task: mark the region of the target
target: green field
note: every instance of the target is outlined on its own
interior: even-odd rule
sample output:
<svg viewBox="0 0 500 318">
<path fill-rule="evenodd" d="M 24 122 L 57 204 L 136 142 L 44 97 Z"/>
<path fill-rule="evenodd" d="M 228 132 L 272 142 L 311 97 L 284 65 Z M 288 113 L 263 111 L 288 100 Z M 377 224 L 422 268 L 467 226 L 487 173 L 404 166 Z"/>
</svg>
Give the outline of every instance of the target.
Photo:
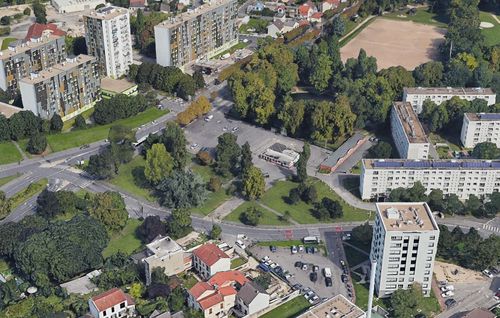
<svg viewBox="0 0 500 318">
<path fill-rule="evenodd" d="M 136 195 L 145 199 L 153 203 L 155 200 L 148 186 L 149 186 L 144 176 L 144 171 L 145 159 L 140 155 L 135 157 L 128 163 L 120 165 L 118 175 L 109 181 L 111 183 L 115 185 L 132 194 Z"/>
<path fill-rule="evenodd" d="M 123 125 L 130 128 L 136 128 L 142 125 L 160 117 L 169 112 L 155 108 L 150 108 L 143 112 L 135 116 L 125 119 L 119 120 L 107 125 L 99 125 L 86 129 L 50 135 L 47 136 L 48 142 L 53 152 L 56 152 L 71 148 L 77 147 L 108 138 L 109 127 L 116 125 Z"/>
<path fill-rule="evenodd" d="M 485 28 L 480 31 L 483 35 L 485 39 L 485 44 L 488 46 L 492 46 L 499 45 L 500 43 L 500 24 L 492 17 L 491 13 L 481 11 L 480 14 L 480 21 L 483 22 L 488 22 L 493 24 L 495 26 L 492 28 Z"/>
<path fill-rule="evenodd" d="M 408 8 L 403 11 L 397 11 L 390 13 L 384 15 L 383 17 L 386 18 L 403 21 L 412 21 L 416 23 L 426 24 L 436 26 L 442 28 L 447 28 L 447 18 L 434 13 L 429 12 L 427 8 L 419 8 L 414 15 L 408 15 Z"/>
<path fill-rule="evenodd" d="M 295 298 L 281 305 L 267 313 L 260 318 L 290 318 L 295 317 L 305 311 L 310 307 L 309 302 L 302 296 L 300 295 Z"/>
<path fill-rule="evenodd" d="M 262 207 L 255 202 L 251 201 L 247 201 L 240 205 L 227 216 L 226 215 L 225 220 L 235 222 L 240 222 L 241 224 L 240 218 L 241 214 L 242 214 L 250 207 L 255 207 L 263 214 L 260 220 L 259 225 L 289 225 L 290 223 L 286 221 L 280 219 L 277 215 L 270 211 Z"/>
<path fill-rule="evenodd" d="M 15 179 L 19 177 L 20 175 L 21 174 L 18 174 L 14 175 L 6 177 L 0 178 L 0 186 L 2 186 Z"/>
<path fill-rule="evenodd" d="M 16 38 L 8 37 L 6 38 L 2 41 L 1 50 L 5 50 L 7 49 L 9 44 L 12 42 L 17 40 Z"/>
<path fill-rule="evenodd" d="M 72 118 L 64 122 L 63 129 L 63 131 L 67 131 L 71 129 L 73 126 L 75 122 L 75 117 Z M 92 108 L 87 110 L 80 114 L 86 119 L 89 119 L 92 115 L 94 112 L 95 108 Z"/>
<path fill-rule="evenodd" d="M 222 204 L 227 200 L 231 198 L 231 196 L 227 194 L 224 188 L 221 188 L 221 189 L 215 192 L 209 192 L 207 199 L 201 206 L 190 209 L 191 213 L 205 215 L 205 216 L 209 214 Z"/>
<path fill-rule="evenodd" d="M 136 237 L 135 233 L 137 228 L 142 222 L 136 219 L 129 219 L 125 227 L 118 233 L 112 236 L 108 245 L 104 250 L 102 254 L 104 258 L 106 258 L 119 252 L 122 252 L 128 255 L 130 255 L 135 251 L 140 248 L 142 244 L 140 240 Z"/>
<path fill-rule="evenodd" d="M 313 204 L 309 204 L 302 201 L 296 204 L 291 205 L 286 202 L 286 198 L 288 197 L 290 190 L 298 186 L 298 184 L 290 181 L 278 181 L 275 185 L 266 192 L 261 199 L 263 204 L 281 213 L 289 211 L 292 219 L 302 224 L 319 223 L 320 221 L 313 216 L 311 212 L 313 208 Z M 338 219 L 332 220 L 332 222 L 361 221 L 367 220 L 369 216 L 368 211 L 355 208 L 349 205 L 344 201 L 323 182 L 317 179 L 311 179 L 316 187 L 318 195 L 318 201 L 325 197 L 326 197 L 339 201 L 343 208 L 343 217 Z"/>
<path fill-rule="evenodd" d="M 0 145 L 0 164 L 6 164 L 20 161 L 22 158 L 21 154 L 19 152 L 13 143 L 9 141 L 5 141 L 7 142 L 1 142 Z"/>
</svg>

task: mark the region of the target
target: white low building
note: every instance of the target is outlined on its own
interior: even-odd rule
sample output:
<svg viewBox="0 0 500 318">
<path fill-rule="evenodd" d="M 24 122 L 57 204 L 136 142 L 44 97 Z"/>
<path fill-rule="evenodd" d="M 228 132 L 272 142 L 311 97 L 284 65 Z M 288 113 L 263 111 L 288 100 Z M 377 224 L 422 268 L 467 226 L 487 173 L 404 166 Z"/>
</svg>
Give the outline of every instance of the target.
<svg viewBox="0 0 500 318">
<path fill-rule="evenodd" d="M 394 102 L 391 113 L 391 131 L 394 142 L 401 158 L 410 159 L 427 159 L 429 155 L 430 143 L 420 122 L 410 103 L 408 102 Z"/>
<path fill-rule="evenodd" d="M 235 304 L 238 312 L 242 317 L 246 317 L 250 316 L 255 315 L 263 310 L 269 306 L 270 300 L 270 295 L 260 289 L 262 288 L 255 283 L 251 281 L 244 284 L 243 286 L 238 292 L 236 296 L 236 302 Z"/>
<path fill-rule="evenodd" d="M 288 148 L 284 145 L 279 143 L 275 143 L 265 150 L 263 153 L 259 154 L 259 158 L 263 159 L 269 162 L 283 166 L 288 168 L 292 168 L 296 164 L 300 157 L 300 154 L 293 150 Z"/>
<path fill-rule="evenodd" d="M 135 303 L 131 296 L 125 293 L 120 288 L 114 288 L 93 297 L 88 301 L 90 314 L 92 318 L 130 318 L 135 317 Z"/>
<path fill-rule="evenodd" d="M 462 200 L 468 199 L 471 194 L 482 198 L 500 190 L 500 161 L 482 160 L 415 160 L 393 159 L 363 159 L 360 181 L 360 192 L 362 200 L 368 200 L 388 196 L 392 190 L 400 187 L 405 188 L 410 188 L 418 181 L 427 189 L 426 194 L 430 193 L 432 189 L 440 189 L 445 194 L 455 194 Z"/>
<path fill-rule="evenodd" d="M 95 7 L 101 4 L 103 5 L 107 2 L 104 0 L 51 0 L 52 6 L 60 13 L 69 13 L 95 9 Z"/>
<path fill-rule="evenodd" d="M 461 133 L 461 143 L 467 148 L 474 148 L 478 143 L 487 142 L 495 143 L 500 148 L 500 113 L 465 113 Z"/>
<path fill-rule="evenodd" d="M 419 114 L 422 112 L 423 103 L 426 99 L 432 101 L 438 105 L 445 101 L 449 100 L 454 96 L 470 101 L 477 99 L 482 99 L 486 101 L 488 105 L 494 105 L 496 102 L 496 95 L 491 88 L 463 88 L 441 87 L 418 87 L 406 88 L 403 89 L 403 101 L 411 103 L 416 113 Z"/>
<path fill-rule="evenodd" d="M 298 27 L 299 27 L 299 23 L 295 21 L 290 20 L 286 21 L 279 20 L 277 19 L 267 27 L 267 35 L 273 37 L 273 38 L 277 38 L 290 31 Z"/>
</svg>

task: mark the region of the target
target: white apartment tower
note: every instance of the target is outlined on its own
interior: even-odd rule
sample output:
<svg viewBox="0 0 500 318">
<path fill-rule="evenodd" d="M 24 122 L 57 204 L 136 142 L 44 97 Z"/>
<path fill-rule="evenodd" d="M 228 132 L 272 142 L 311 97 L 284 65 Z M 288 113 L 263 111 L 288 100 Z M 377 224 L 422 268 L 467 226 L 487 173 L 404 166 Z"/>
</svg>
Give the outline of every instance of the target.
<svg viewBox="0 0 500 318">
<path fill-rule="evenodd" d="M 408 159 L 428 159 L 430 144 L 422 126 L 414 110 L 409 102 L 394 102 L 391 113 L 391 131 L 394 142 L 401 158 Z"/>
<path fill-rule="evenodd" d="M 393 202 L 389 203 L 376 203 L 377 212 L 373 230 L 373 235 L 370 259 L 377 261 L 377 267 L 375 275 L 375 291 L 379 297 L 389 297 L 395 290 L 410 288 L 412 284 L 417 283 L 421 285 L 424 296 L 430 296 L 434 262 L 439 238 L 439 228 L 428 205 L 424 202 L 418 203 L 412 202 L 408 203 Z"/>
<path fill-rule="evenodd" d="M 90 13 L 84 16 L 84 21 L 86 42 L 88 50 L 88 54 L 96 57 L 100 66 L 101 74 L 115 79 L 127 74 L 129 67 L 132 63 L 133 58 L 132 53 L 132 43 L 130 29 L 130 18 L 128 9 L 110 6 L 106 6 Z"/>
<path fill-rule="evenodd" d="M 411 188 L 418 180 L 427 190 L 427 195 L 434 189 L 440 189 L 445 194 L 455 194 L 462 200 L 468 199 L 471 193 L 483 199 L 492 193 L 500 191 L 500 161 L 484 160 L 415 160 L 393 159 L 363 159 L 360 181 L 360 193 L 363 200 L 375 199 L 381 197 L 387 197 L 393 189 L 400 187 L 405 188 Z"/>
<path fill-rule="evenodd" d="M 238 43 L 238 29 L 236 21 L 238 8 L 236 0 L 213 0 L 194 9 L 182 14 L 171 18 L 155 26 L 155 36 L 157 63 L 163 66 L 172 66 L 184 68 L 186 64 L 199 60 L 208 59 L 228 49 Z"/>
<path fill-rule="evenodd" d="M 487 142 L 495 143 L 500 148 L 500 113 L 465 113 L 461 133 L 461 143 L 467 148 L 474 148 L 478 143 Z"/>
<path fill-rule="evenodd" d="M 476 99 L 482 99 L 486 101 L 488 105 L 494 105 L 496 102 L 496 95 L 491 88 L 463 88 L 441 87 L 415 87 L 411 88 L 403 88 L 403 101 L 411 103 L 416 113 L 418 114 L 422 113 L 423 103 L 426 100 L 430 100 L 438 105 L 445 101 L 450 100 L 451 98 L 456 96 L 469 101 Z"/>
</svg>

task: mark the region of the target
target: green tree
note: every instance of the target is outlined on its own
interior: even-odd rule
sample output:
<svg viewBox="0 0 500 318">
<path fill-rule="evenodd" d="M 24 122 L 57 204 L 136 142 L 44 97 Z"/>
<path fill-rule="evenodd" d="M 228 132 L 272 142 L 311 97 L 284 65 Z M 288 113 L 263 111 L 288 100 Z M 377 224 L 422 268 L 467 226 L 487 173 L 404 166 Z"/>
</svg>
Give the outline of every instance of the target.
<svg viewBox="0 0 500 318">
<path fill-rule="evenodd" d="M 0 141 L 9 140 L 10 138 L 10 132 L 8 119 L 2 114 L 0 114 Z"/>
<path fill-rule="evenodd" d="M 343 136 L 350 135 L 354 132 L 354 125 L 356 121 L 356 116 L 351 110 L 349 99 L 344 95 L 340 95 L 337 99 L 333 106 L 331 114 L 332 138 L 334 142 L 338 140 L 338 138 Z"/>
<path fill-rule="evenodd" d="M 431 61 L 420 65 L 415 68 L 413 72 L 413 76 L 415 79 L 415 84 L 419 86 L 429 87 L 441 86 L 443 77 L 444 67 L 442 63 L 438 61 Z"/>
<path fill-rule="evenodd" d="M 126 209 L 125 203 L 121 195 L 117 192 L 112 192 L 108 191 L 103 193 L 97 193 L 93 195 L 88 208 L 89 215 L 100 221 L 109 233 L 114 233 L 119 231 L 126 225 L 128 218 L 128 213 Z"/>
<path fill-rule="evenodd" d="M 489 142 L 484 142 L 480 143 L 477 143 L 472 152 L 472 156 L 479 159 L 498 159 L 500 156 L 500 149 L 498 148 L 497 147 L 495 143 Z"/>
<path fill-rule="evenodd" d="M 28 7 L 27 7 L 23 10 L 23 14 L 26 16 L 32 15 L 31 14 L 31 9 Z"/>
<path fill-rule="evenodd" d="M 260 211 L 255 207 L 252 206 L 242 213 L 240 219 L 243 223 L 247 225 L 256 226 L 259 224 L 261 216 L 262 216 L 262 212 Z"/>
<path fill-rule="evenodd" d="M 154 185 L 158 184 L 161 180 L 170 175 L 173 169 L 174 165 L 173 159 L 169 153 L 166 150 L 165 146 L 162 144 L 155 144 L 147 151 L 146 160 L 144 174 L 147 180 Z"/>
<path fill-rule="evenodd" d="M 420 285 L 414 283 L 411 288 L 405 289 L 399 289 L 392 293 L 390 298 L 390 302 L 393 312 L 393 316 L 400 318 L 414 318 L 419 312 L 423 307 L 423 300 L 422 291 Z"/>
<path fill-rule="evenodd" d="M 297 174 L 296 177 L 297 181 L 302 183 L 306 181 L 308 176 L 307 173 L 307 164 L 309 159 L 310 153 L 310 146 L 306 141 L 303 146 L 303 149 L 296 166 L 297 170 Z"/>
<path fill-rule="evenodd" d="M 428 203 L 431 210 L 443 212 L 445 209 L 445 203 L 443 191 L 439 189 L 434 189 L 429 193 L 428 198 Z"/>
<path fill-rule="evenodd" d="M 206 85 L 203 75 L 204 74 L 200 71 L 202 70 L 198 70 L 193 73 L 193 79 L 195 83 L 197 89 L 200 89 L 205 87 Z"/>
<path fill-rule="evenodd" d="M 465 207 L 456 194 L 449 194 L 445 196 L 445 208 L 444 212 L 451 215 L 456 214 L 460 215 L 464 214 L 464 211 Z"/>
<path fill-rule="evenodd" d="M 180 286 L 179 286 L 174 289 L 173 290 L 169 297 L 168 301 L 169 307 L 172 312 L 177 312 L 183 310 L 185 301 L 185 294 L 182 287 Z"/>
<path fill-rule="evenodd" d="M 29 153 L 34 154 L 40 154 L 44 152 L 47 146 L 47 141 L 46 136 L 40 133 L 34 133 L 30 138 L 27 145 L 26 149 Z"/>
<path fill-rule="evenodd" d="M 186 164 L 188 159 L 188 155 L 186 147 L 187 141 L 185 137 L 184 132 L 175 122 L 169 121 L 166 123 L 166 127 L 162 135 L 161 142 L 165 145 L 166 149 L 171 155 L 174 160 L 175 165 L 174 166 L 175 169 L 180 169 L 184 168 Z"/>
<path fill-rule="evenodd" d="M 282 128 L 286 129 L 287 133 L 291 135 L 295 135 L 295 134 L 300 127 L 303 121 L 305 112 L 306 105 L 304 100 L 293 101 L 291 97 L 286 96 L 283 102 L 283 104 L 277 116 L 282 123 Z"/>
<path fill-rule="evenodd" d="M 166 226 L 161 220 L 159 216 L 147 216 L 141 224 L 136 230 L 136 234 L 145 244 L 152 242 L 156 237 L 160 236 L 166 236 L 167 232 L 166 231 Z"/>
<path fill-rule="evenodd" d="M 12 201 L 8 198 L 6 196 L 4 192 L 2 191 L 0 191 L 0 219 L 2 219 L 7 216 L 11 212 L 12 208 Z"/>
<path fill-rule="evenodd" d="M 237 139 L 236 135 L 229 133 L 225 133 L 218 137 L 218 143 L 216 149 L 216 162 L 215 171 L 220 175 L 227 177 L 231 173 L 236 174 L 239 170 L 239 161 L 241 150 L 237 143 Z"/>
<path fill-rule="evenodd" d="M 368 156 L 368 158 L 381 158 L 379 159 L 386 158 L 390 158 L 392 154 L 392 147 L 390 143 L 384 141 L 380 141 L 369 149 Z"/>
<path fill-rule="evenodd" d="M 212 228 L 210 232 L 210 238 L 215 240 L 220 238 L 221 236 L 222 231 L 221 227 L 217 224 L 213 224 Z"/>
<path fill-rule="evenodd" d="M 397 94 L 396 98 L 401 99 L 403 95 L 403 88 L 408 87 L 415 87 L 415 80 L 412 75 L 411 71 L 406 70 L 403 66 L 393 66 L 386 69 L 380 70 L 379 75 L 386 79 L 390 86 L 392 90 Z"/>
<path fill-rule="evenodd" d="M 370 222 L 365 222 L 365 223 L 354 228 L 353 229 L 351 233 L 352 237 L 352 241 L 353 240 L 362 244 L 365 246 L 371 246 L 371 244 L 373 233 L 373 227 L 368 223 Z"/>
<path fill-rule="evenodd" d="M 80 114 L 76 116 L 75 119 L 74 127 L 77 129 L 85 129 L 87 128 L 87 124 L 85 118 Z"/>
<path fill-rule="evenodd" d="M 327 89 L 330 80 L 332 76 L 332 65 L 333 63 L 329 56 L 325 54 L 320 54 L 314 62 L 309 78 L 309 82 L 310 82 L 314 89 L 320 93 L 322 93 Z"/>
<path fill-rule="evenodd" d="M 190 171 L 183 171 L 175 170 L 170 176 L 160 181 L 156 187 L 161 205 L 171 208 L 180 209 L 187 209 L 193 207 L 198 206 L 205 201 L 207 194 L 206 186 L 205 185 L 200 177 Z"/>
<path fill-rule="evenodd" d="M 64 124 L 61 118 L 58 114 L 54 114 L 51 119 L 50 122 L 50 130 L 56 132 L 61 132 Z"/>
<path fill-rule="evenodd" d="M 252 154 L 250 146 L 248 142 L 245 142 L 241 149 L 241 168 L 243 176 L 253 165 L 252 160 Z"/>
<path fill-rule="evenodd" d="M 346 30 L 346 20 L 344 16 L 342 15 L 338 15 L 333 18 L 332 23 L 331 32 L 332 30 L 333 35 L 340 37 L 344 35 Z"/>
<path fill-rule="evenodd" d="M 191 222 L 191 218 L 189 210 L 178 209 L 174 209 L 170 218 L 168 222 L 168 228 L 171 238 L 177 239 L 183 237 L 192 231 Z"/>
<path fill-rule="evenodd" d="M 47 19 L 46 18 L 47 14 L 46 11 L 45 4 L 40 3 L 40 1 L 39 0 L 35 0 L 32 5 L 33 11 L 36 19 L 36 23 L 45 24 L 47 23 Z"/>
<path fill-rule="evenodd" d="M 265 188 L 265 183 L 264 176 L 259 168 L 252 166 L 243 174 L 243 191 L 248 200 L 254 200 L 260 198 L 264 194 Z"/>
</svg>

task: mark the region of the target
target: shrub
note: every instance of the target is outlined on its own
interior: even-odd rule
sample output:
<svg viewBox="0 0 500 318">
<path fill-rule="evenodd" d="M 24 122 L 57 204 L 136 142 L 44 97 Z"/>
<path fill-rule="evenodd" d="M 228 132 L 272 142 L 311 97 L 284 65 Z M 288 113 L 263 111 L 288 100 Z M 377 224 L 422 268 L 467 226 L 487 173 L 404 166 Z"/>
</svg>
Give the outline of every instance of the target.
<svg viewBox="0 0 500 318">
<path fill-rule="evenodd" d="M 218 177 L 214 176 L 212 176 L 208 184 L 208 189 L 213 192 L 219 191 L 222 185 L 221 181 Z"/>
</svg>

